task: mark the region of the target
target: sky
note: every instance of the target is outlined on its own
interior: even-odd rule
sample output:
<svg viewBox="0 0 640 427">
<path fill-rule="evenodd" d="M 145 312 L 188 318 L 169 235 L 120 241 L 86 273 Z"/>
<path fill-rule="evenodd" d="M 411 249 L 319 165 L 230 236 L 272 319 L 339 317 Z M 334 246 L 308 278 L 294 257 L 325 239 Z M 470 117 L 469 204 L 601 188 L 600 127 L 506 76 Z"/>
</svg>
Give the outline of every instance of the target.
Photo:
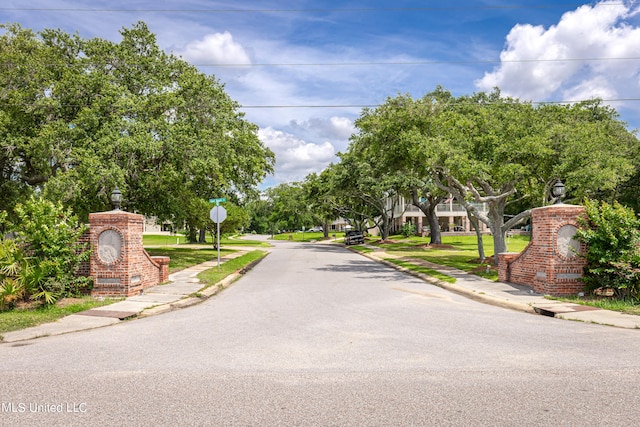
<svg viewBox="0 0 640 427">
<path fill-rule="evenodd" d="M 364 107 L 373 107 L 401 93 L 418 98 L 441 86 L 458 96 L 500 88 L 502 94 L 533 102 L 579 101 L 599 97 L 617 110 L 631 130 L 640 128 L 640 0 L 601 1 L 591 3 L 551 0 L 463 0 L 459 1 L 303 0 L 222 1 L 190 0 L 123 1 L 119 0 L 3 0 L 0 6 L 0 23 L 17 23 L 35 31 L 53 27 L 88 38 L 98 37 L 120 42 L 120 30 L 143 20 L 156 35 L 159 46 L 221 80 L 230 96 L 241 104 L 246 119 L 260 126 L 259 137 L 276 155 L 275 173 L 262 182 L 261 188 L 304 179 L 309 173 L 322 171 L 329 163 L 338 161 L 337 153 L 346 150 L 355 122 Z"/>
</svg>

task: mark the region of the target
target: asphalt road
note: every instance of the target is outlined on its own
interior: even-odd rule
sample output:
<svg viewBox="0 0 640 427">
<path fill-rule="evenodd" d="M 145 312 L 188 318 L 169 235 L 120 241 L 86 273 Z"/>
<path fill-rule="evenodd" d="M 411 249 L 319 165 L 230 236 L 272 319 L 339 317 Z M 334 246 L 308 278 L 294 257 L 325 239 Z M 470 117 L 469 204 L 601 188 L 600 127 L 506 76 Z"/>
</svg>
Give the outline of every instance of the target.
<svg viewBox="0 0 640 427">
<path fill-rule="evenodd" d="M 307 426 L 512 425 L 623 426 L 638 425 L 640 418 L 640 331 L 617 329 L 521 313 L 470 301 L 336 246 L 282 243 L 262 262 L 230 288 L 198 306 L 100 329 L 0 346 L 0 425 L 118 425 Z"/>
</svg>

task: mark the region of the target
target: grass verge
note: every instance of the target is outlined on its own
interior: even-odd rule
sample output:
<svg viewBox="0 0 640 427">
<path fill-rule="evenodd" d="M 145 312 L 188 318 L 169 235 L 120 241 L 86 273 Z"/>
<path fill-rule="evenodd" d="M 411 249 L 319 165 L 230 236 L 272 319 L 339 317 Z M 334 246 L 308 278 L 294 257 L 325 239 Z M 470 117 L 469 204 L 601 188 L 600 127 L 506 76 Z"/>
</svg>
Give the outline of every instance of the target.
<svg viewBox="0 0 640 427">
<path fill-rule="evenodd" d="M 0 333 L 8 332 L 27 328 L 45 323 L 52 322 L 68 315 L 113 303 L 122 299 L 98 299 L 88 296 L 87 297 L 68 299 L 64 299 L 60 301 L 55 305 L 49 306 L 43 306 L 35 308 L 20 308 L 10 311 L 0 312 Z"/>
<path fill-rule="evenodd" d="M 418 265 L 410 262 L 397 259 L 389 258 L 385 258 L 385 260 L 399 266 L 407 269 L 411 271 L 424 274 L 438 279 L 444 281 L 448 283 L 455 283 L 456 279 L 450 276 L 441 273 L 437 271 L 430 268 Z"/>
<path fill-rule="evenodd" d="M 640 315 L 640 306 L 631 301 L 602 297 L 577 297 L 579 296 L 571 297 L 555 297 L 547 296 L 548 299 L 568 302 L 595 307 L 602 309 L 620 312 L 632 315 Z"/>
<path fill-rule="evenodd" d="M 216 267 L 203 271 L 197 275 L 198 279 L 204 284 L 203 288 L 206 288 L 216 284 L 229 275 L 239 270 L 246 268 L 255 262 L 262 259 L 263 257 L 267 255 L 267 252 L 259 250 L 255 250 L 241 256 L 227 261 L 220 265 L 220 267 Z"/>
</svg>

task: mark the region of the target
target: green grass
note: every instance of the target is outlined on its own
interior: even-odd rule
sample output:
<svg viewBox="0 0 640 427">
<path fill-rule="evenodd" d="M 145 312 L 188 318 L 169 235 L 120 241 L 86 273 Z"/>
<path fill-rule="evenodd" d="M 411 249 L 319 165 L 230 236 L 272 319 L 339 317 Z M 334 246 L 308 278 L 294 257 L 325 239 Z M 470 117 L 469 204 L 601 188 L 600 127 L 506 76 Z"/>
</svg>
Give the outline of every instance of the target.
<svg viewBox="0 0 640 427">
<path fill-rule="evenodd" d="M 412 271 L 428 275 L 449 283 L 455 283 L 456 279 L 452 277 L 427 267 L 411 263 L 410 262 L 397 259 L 390 258 L 386 258 L 385 260 L 394 264 L 402 267 Z"/>
<path fill-rule="evenodd" d="M 17 309 L 10 311 L 0 312 L 0 333 L 23 329 L 45 323 L 52 322 L 68 315 L 91 309 L 97 307 L 107 305 L 120 300 L 121 299 L 104 299 L 100 300 L 93 297 L 88 296 L 78 299 L 78 302 L 64 306 L 56 305 L 39 307 L 35 309 L 31 308 Z"/>
<path fill-rule="evenodd" d="M 161 235 L 145 234 L 143 237 L 143 246 L 147 247 L 150 246 L 159 246 L 180 245 L 188 243 L 185 236 L 181 234 L 173 235 Z M 231 246 L 243 246 L 264 247 L 268 247 L 270 243 L 256 240 L 247 240 L 238 238 L 234 236 L 223 236 L 220 240 L 221 249 L 224 245 Z M 206 243 L 196 244 L 205 247 L 212 247 L 212 241 L 210 236 L 206 236 Z"/>
<path fill-rule="evenodd" d="M 633 315 L 640 315 L 640 305 L 638 305 L 632 301 L 617 299 L 602 297 L 589 297 L 591 296 L 581 297 L 576 296 L 572 297 L 553 297 L 547 296 L 548 299 L 564 301 L 589 306 L 596 307 L 601 309 L 615 311 Z"/>
<path fill-rule="evenodd" d="M 190 247 L 183 248 L 177 247 L 163 247 L 159 248 L 146 248 L 146 251 L 152 256 L 170 256 L 169 272 L 173 273 L 204 262 L 215 260 L 217 259 L 217 250 L 209 249 L 206 248 L 198 249 Z M 221 248 L 220 253 L 221 257 L 236 251 L 226 250 Z"/>
<path fill-rule="evenodd" d="M 290 240 L 298 242 L 309 242 L 313 240 L 317 241 L 324 239 L 324 232 L 292 232 L 290 233 L 283 233 L 274 235 L 273 238 L 275 240 L 281 240 L 286 241 Z M 344 237 L 344 233 L 333 233 L 329 233 L 329 238 L 334 239 L 334 234 L 336 235 L 336 238 Z"/>
<path fill-rule="evenodd" d="M 390 254 L 394 254 L 398 256 L 414 258 L 466 271 L 495 281 L 498 277 L 497 269 L 487 261 L 481 264 L 479 260 L 477 248 L 477 239 L 475 235 L 466 236 L 462 235 L 442 235 L 442 246 L 427 246 L 430 241 L 428 237 L 412 237 L 408 238 L 398 235 L 392 236 L 387 240 L 394 243 L 381 243 L 379 238 L 368 239 L 368 242 L 383 249 Z M 512 252 L 521 252 L 528 244 L 531 237 L 524 235 L 517 235 L 507 238 L 507 249 Z M 487 258 L 493 255 L 493 236 L 484 234 L 483 239 L 485 254 Z M 352 247 L 363 253 L 368 251 L 359 246 Z"/>
<path fill-rule="evenodd" d="M 241 269 L 246 267 L 253 262 L 258 260 L 267 255 L 266 251 L 256 250 L 222 263 L 219 267 L 215 267 L 204 271 L 198 274 L 198 279 L 205 284 L 204 288 L 211 286 L 217 283 L 229 275 Z"/>
<path fill-rule="evenodd" d="M 165 246 L 170 245 L 183 244 L 187 243 L 185 235 L 157 235 L 143 234 L 143 246 Z"/>
</svg>

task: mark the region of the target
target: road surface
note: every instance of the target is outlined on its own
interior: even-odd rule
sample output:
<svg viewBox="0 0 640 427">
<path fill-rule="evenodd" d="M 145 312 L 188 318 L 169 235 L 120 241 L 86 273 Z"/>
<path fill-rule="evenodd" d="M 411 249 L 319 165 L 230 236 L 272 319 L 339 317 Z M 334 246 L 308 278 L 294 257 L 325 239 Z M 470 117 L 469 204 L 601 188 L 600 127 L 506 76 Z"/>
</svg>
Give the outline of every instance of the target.
<svg viewBox="0 0 640 427">
<path fill-rule="evenodd" d="M 49 425 L 129 425 L 304 426 L 512 425 L 621 426 L 637 425 L 640 418 L 639 331 L 572 322 L 507 310 L 471 301 L 374 262 L 338 246 L 278 242 L 270 255 L 230 288 L 198 306 L 105 328 L 13 344 L 0 344 L 0 426 Z"/>
</svg>

